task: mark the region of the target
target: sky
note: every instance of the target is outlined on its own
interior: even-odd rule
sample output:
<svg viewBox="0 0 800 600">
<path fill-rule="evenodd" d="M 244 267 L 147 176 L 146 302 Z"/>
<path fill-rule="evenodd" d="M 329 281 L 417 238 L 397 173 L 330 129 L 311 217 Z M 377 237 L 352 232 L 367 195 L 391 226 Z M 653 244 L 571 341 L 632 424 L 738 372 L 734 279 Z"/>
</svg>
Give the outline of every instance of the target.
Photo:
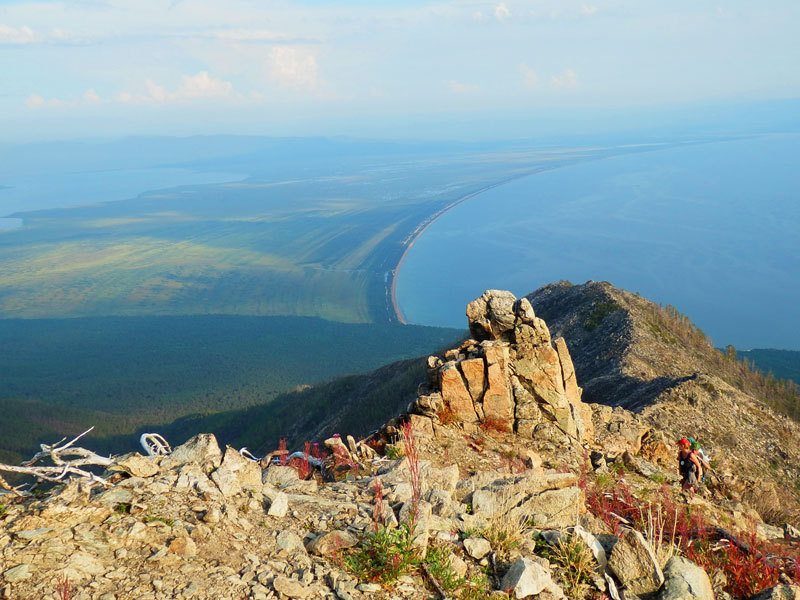
<svg viewBox="0 0 800 600">
<path fill-rule="evenodd" d="M 547 115 L 549 111 L 587 111 L 611 108 L 706 105 L 800 97 L 800 3 L 795 0 L 669 0 L 455 0 L 451 1 L 387 0 L 86 0 L 58 1 L 0 0 L 0 142 L 152 134 L 367 135 L 396 136 L 430 133 L 458 135 L 471 121 L 514 123 L 520 115 Z"/>
</svg>

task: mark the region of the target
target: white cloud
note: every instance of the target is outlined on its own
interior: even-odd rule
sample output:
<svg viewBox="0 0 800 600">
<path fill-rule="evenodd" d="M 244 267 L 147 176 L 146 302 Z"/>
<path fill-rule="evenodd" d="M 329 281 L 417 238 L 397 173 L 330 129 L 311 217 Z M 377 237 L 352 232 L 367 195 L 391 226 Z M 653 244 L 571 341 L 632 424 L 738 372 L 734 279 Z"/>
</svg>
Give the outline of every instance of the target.
<svg viewBox="0 0 800 600">
<path fill-rule="evenodd" d="M 36 109 L 43 108 L 52 108 L 62 106 L 66 104 L 61 100 L 56 98 L 46 99 L 40 95 L 36 94 L 32 94 L 26 99 L 25 104 L 30 108 Z"/>
<path fill-rule="evenodd" d="M 205 70 L 195 75 L 191 76 L 184 75 L 180 86 L 175 95 L 178 99 L 213 98 L 225 97 L 230 96 L 233 90 L 232 83 L 211 77 Z"/>
<path fill-rule="evenodd" d="M 233 95 L 233 83 L 213 77 L 207 71 L 202 71 L 194 75 L 182 75 L 180 84 L 175 90 L 171 91 L 164 86 L 148 79 L 144 83 L 146 94 L 135 94 L 128 91 L 124 91 L 116 95 L 117 102 L 124 103 L 151 104 L 161 104 L 174 102 L 179 103 L 200 99 L 224 98 Z"/>
<path fill-rule="evenodd" d="M 560 75 L 552 75 L 550 81 L 552 86 L 558 88 L 575 88 L 577 85 L 577 77 L 575 73 L 572 69 L 567 69 Z"/>
<path fill-rule="evenodd" d="M 451 81 L 446 82 L 448 88 L 451 92 L 461 94 L 473 92 L 477 90 L 478 86 L 471 84 L 464 83 L 453 80 L 449 80 Z"/>
<path fill-rule="evenodd" d="M 511 17 L 511 12 L 508 8 L 505 3 L 501 2 L 494 7 L 494 16 L 498 21 L 502 21 Z"/>
<path fill-rule="evenodd" d="M 36 36 L 31 28 L 27 26 L 16 28 L 0 24 L 0 45 L 8 44 L 11 45 L 20 45 L 36 42 Z"/>
<path fill-rule="evenodd" d="M 532 88 L 536 86 L 538 82 L 538 78 L 536 72 L 526 64 L 522 63 L 519 68 L 523 78 L 523 82 L 524 86 L 528 88 Z"/>
<path fill-rule="evenodd" d="M 83 98 L 84 102 L 88 104 L 99 104 L 104 103 L 102 99 L 92 87 L 84 93 Z"/>
<path fill-rule="evenodd" d="M 318 66 L 315 54 L 305 47 L 275 46 L 270 51 L 268 60 L 270 76 L 282 87 L 301 89 L 316 90 L 319 85 L 319 79 Z"/>
<path fill-rule="evenodd" d="M 581 6 L 581 14 L 589 16 L 596 14 L 599 10 L 597 6 L 587 4 L 584 2 Z"/>
</svg>

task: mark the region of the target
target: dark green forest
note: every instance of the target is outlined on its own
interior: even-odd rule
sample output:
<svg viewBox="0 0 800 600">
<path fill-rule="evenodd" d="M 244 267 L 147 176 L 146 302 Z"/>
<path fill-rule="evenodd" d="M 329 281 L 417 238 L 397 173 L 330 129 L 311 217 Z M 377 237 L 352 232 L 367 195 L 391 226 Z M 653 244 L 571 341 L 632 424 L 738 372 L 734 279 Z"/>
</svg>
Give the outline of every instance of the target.
<svg viewBox="0 0 800 600">
<path fill-rule="evenodd" d="M 336 323 L 315 318 L 291 317 L 258 317 L 220 315 L 173 317 L 112 317 L 53 320 L 0 320 L 0 456 L 0 460 L 14 459 L 38 449 L 38 445 L 95 426 L 90 446 L 110 451 L 133 449 L 133 433 L 143 428 L 157 428 L 190 414 L 208 417 L 227 411 L 270 404 L 278 395 L 348 374 L 364 373 L 396 360 L 425 355 L 452 342 L 462 335 L 460 330 L 414 326 Z"/>
<path fill-rule="evenodd" d="M 769 349 L 752 349 L 754 350 L 740 351 L 737 352 L 739 358 L 748 360 L 759 370 L 768 376 L 771 372 L 775 379 L 790 379 L 800 385 L 800 351 Z"/>
</svg>

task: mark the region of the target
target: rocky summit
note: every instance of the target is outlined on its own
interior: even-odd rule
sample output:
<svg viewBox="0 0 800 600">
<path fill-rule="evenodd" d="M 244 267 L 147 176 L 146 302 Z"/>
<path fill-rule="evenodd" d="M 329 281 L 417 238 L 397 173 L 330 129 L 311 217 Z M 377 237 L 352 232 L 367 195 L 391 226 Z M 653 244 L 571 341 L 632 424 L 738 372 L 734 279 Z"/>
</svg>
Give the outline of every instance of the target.
<svg viewBox="0 0 800 600">
<path fill-rule="evenodd" d="M 668 359 L 651 356 L 652 343 L 625 350 L 636 335 L 637 302 L 601 286 L 595 299 L 559 317 L 562 305 L 583 298 L 565 285 L 541 289 L 528 299 L 491 289 L 466 307 L 471 338 L 427 362 L 427 379 L 408 409 L 362 441 L 342 432 L 295 454 L 279 449 L 260 459 L 220 444 L 212 434 L 199 434 L 173 450 L 145 456 L 135 453 L 101 460 L 103 474 L 85 470 L 94 455 L 72 443 L 47 448 L 16 472 L 33 478 L 47 458 L 56 470 L 37 473 L 68 480 L 45 491 L 7 487 L 0 499 L 0 597 L 8 599 L 142 600 L 225 599 L 398 599 L 581 598 L 625 600 L 800 599 L 800 532 L 788 488 L 781 510 L 747 491 L 762 482 L 737 469 L 738 456 L 718 462 L 695 494 L 682 492 L 677 482 L 674 437 L 692 433 L 722 449 L 716 432 L 733 418 L 743 422 L 749 435 L 769 436 L 758 428 L 781 425 L 793 436 L 797 430 L 760 401 L 709 373 L 700 373 L 679 347 Z M 653 393 L 647 406 L 627 378 Z M 702 418 L 718 401 L 726 414 Z M 684 379 L 669 386 L 655 379 Z M 683 385 L 693 380 L 703 393 Z M 553 314 L 550 327 L 539 317 Z M 602 390 L 620 390 L 604 399 Z M 786 463 L 795 458 L 786 445 Z M 769 482 L 776 494 L 779 476 Z M 678 377 L 668 369 L 687 369 Z"/>
</svg>

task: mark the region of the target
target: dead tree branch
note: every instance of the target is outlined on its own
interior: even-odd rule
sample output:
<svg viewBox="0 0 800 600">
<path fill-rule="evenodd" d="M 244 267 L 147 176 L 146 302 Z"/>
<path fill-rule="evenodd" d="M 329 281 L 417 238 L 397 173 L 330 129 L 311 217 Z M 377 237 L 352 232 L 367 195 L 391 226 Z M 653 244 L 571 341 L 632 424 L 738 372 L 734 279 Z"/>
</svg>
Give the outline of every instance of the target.
<svg viewBox="0 0 800 600">
<path fill-rule="evenodd" d="M 106 487 L 110 484 L 101 477 L 83 468 L 88 465 L 107 466 L 113 461 L 108 457 L 104 457 L 86 449 L 73 446 L 76 442 L 91 431 L 93 427 L 66 443 L 66 437 L 53 445 L 41 444 L 41 450 L 29 460 L 24 462 L 19 466 L 8 465 L 0 463 L 0 471 L 32 476 L 39 482 L 43 481 L 57 483 L 62 483 L 71 478 L 70 476 L 81 478 L 92 484 L 98 484 Z M 19 490 L 23 486 L 12 487 L 0 476 L 0 486 L 18 496 L 27 496 L 31 494 Z M 53 465 L 35 465 L 39 461 L 49 458 Z"/>
</svg>

